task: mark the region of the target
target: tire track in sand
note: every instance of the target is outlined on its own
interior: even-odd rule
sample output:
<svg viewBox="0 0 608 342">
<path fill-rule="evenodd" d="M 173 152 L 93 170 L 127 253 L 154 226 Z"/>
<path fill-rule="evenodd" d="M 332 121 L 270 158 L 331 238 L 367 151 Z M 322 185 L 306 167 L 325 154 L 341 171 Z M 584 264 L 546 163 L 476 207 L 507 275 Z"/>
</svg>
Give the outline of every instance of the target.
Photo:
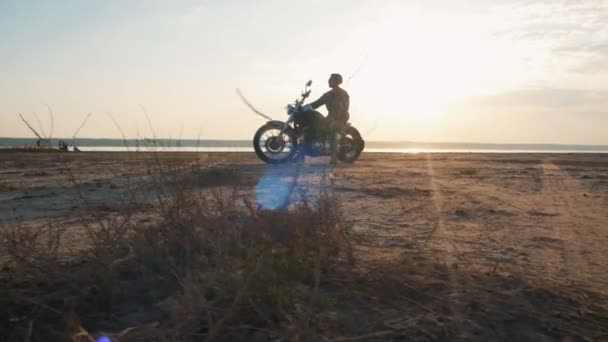
<svg viewBox="0 0 608 342">
<path fill-rule="evenodd" d="M 556 213 L 558 215 L 546 217 L 543 221 L 542 235 L 531 237 L 532 242 L 545 252 L 541 254 L 541 264 L 546 265 L 548 273 L 557 279 L 582 283 L 590 286 L 599 291 L 606 292 L 607 278 L 605 274 L 604 265 L 608 264 L 608 254 L 604 245 L 608 218 L 603 209 L 602 204 L 586 195 L 588 189 L 579 181 L 550 160 L 545 160 L 542 165 L 544 173 L 542 178 L 543 189 L 536 199 L 537 207 L 546 212 Z"/>
</svg>

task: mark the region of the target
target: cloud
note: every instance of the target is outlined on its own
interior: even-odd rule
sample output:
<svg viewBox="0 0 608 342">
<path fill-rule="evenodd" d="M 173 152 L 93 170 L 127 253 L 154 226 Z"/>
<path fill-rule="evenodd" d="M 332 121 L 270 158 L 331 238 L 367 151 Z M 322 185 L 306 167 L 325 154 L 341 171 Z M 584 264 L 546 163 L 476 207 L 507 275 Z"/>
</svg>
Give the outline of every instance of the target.
<svg viewBox="0 0 608 342">
<path fill-rule="evenodd" d="M 514 42 L 537 47 L 544 47 L 549 53 L 543 59 L 552 65 L 561 67 L 569 73 L 588 74 L 608 71 L 608 7 L 608 3 L 604 1 L 581 1 L 567 0 L 558 2 L 554 1 L 522 1 L 499 6 L 495 8 L 503 12 L 507 24 L 503 27 L 494 31 L 493 36 L 497 39 L 504 39 Z"/>
<path fill-rule="evenodd" d="M 576 34 L 593 32 L 606 27 L 606 21 L 603 20 L 608 12 L 608 8 L 594 1 L 582 2 L 567 1 L 563 2 L 547 1 L 538 1 L 498 6 L 496 9 L 503 12 L 505 17 L 511 19 L 507 28 L 495 32 L 500 36 L 506 36 L 516 39 L 557 39 Z"/>
<path fill-rule="evenodd" d="M 583 74 L 595 74 L 608 71 L 608 56 L 603 56 L 599 58 L 592 58 L 584 62 L 580 65 L 571 69 L 571 71 Z"/>
<path fill-rule="evenodd" d="M 561 47 L 554 50 L 556 53 L 569 55 L 577 60 L 573 67 L 570 68 L 569 71 L 582 74 L 595 74 L 608 71 L 608 44 L 600 44 L 590 45 L 580 44 L 582 45 L 568 46 Z"/>
<path fill-rule="evenodd" d="M 605 111 L 608 115 L 608 91 L 603 90 L 591 91 L 593 90 L 575 89 L 545 88 L 532 88 L 523 90 L 511 91 L 492 95 L 470 98 L 465 102 L 468 104 L 487 107 L 510 107 L 508 108 L 520 107 L 541 109 L 586 110 L 590 112 Z"/>
</svg>

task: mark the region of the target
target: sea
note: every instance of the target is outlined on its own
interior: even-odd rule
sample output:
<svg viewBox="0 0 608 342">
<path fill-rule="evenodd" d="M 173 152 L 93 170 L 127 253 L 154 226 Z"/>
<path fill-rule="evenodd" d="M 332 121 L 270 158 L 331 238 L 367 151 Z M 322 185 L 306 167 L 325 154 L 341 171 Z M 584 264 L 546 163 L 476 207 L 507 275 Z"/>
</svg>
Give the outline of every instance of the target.
<svg viewBox="0 0 608 342">
<path fill-rule="evenodd" d="M 148 151 L 165 152 L 253 152 L 253 145 L 251 140 L 226 140 L 174 139 L 113 139 L 81 138 L 74 140 L 70 138 L 59 138 L 41 142 L 43 145 L 57 146 L 60 140 L 67 142 L 71 150 L 74 145 L 84 152 L 144 152 Z M 396 141 L 366 141 L 365 152 L 388 153 L 608 153 L 608 145 L 578 145 L 556 144 L 502 144 L 443 142 L 432 143 L 424 142 Z M 0 138 L 0 148 L 21 147 L 32 147 L 36 146 L 37 139 L 27 138 Z"/>
</svg>

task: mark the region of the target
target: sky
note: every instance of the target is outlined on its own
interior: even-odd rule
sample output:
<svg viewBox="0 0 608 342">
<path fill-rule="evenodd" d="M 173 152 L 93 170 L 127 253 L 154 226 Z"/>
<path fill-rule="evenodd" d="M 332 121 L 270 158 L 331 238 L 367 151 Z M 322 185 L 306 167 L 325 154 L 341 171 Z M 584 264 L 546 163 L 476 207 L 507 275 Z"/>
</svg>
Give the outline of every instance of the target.
<svg viewBox="0 0 608 342">
<path fill-rule="evenodd" d="M 19 112 L 39 131 L 58 137 L 71 137 L 89 112 L 93 114 L 78 137 L 130 137 L 225 139 L 250 139 L 264 120 L 252 113 L 234 93 L 238 87 L 258 109 L 276 119 L 286 119 L 284 107 L 297 98 L 306 80 L 313 80 L 313 99 L 326 92 L 329 73 L 342 73 L 351 99 L 351 122 L 363 133 L 365 140 L 400 141 L 518 143 L 608 144 L 608 1 L 485 0 L 453 1 L 344 0 L 166 1 L 111 0 L 99 1 L 77 0 L 43 1 L 0 0 L 0 137 L 27 137 L 32 135 L 18 117 Z"/>
</svg>

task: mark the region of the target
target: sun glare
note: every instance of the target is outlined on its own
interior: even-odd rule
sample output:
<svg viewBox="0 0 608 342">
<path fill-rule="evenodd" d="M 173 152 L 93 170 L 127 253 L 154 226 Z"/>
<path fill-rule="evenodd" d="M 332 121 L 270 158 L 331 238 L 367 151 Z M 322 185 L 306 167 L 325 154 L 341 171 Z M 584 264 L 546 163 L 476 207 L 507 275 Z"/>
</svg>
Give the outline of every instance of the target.
<svg viewBox="0 0 608 342">
<path fill-rule="evenodd" d="M 420 21 L 394 22 L 382 25 L 370 33 L 369 61 L 357 84 L 359 91 L 365 94 L 366 98 L 379 112 L 399 115 L 411 121 L 432 121 L 440 117 L 443 110 L 452 101 L 463 97 L 476 95 L 482 91 L 485 79 L 490 70 L 493 57 L 497 52 L 490 49 L 481 36 L 449 22 L 440 27 Z M 447 27 L 457 27 L 452 30 Z"/>
</svg>

